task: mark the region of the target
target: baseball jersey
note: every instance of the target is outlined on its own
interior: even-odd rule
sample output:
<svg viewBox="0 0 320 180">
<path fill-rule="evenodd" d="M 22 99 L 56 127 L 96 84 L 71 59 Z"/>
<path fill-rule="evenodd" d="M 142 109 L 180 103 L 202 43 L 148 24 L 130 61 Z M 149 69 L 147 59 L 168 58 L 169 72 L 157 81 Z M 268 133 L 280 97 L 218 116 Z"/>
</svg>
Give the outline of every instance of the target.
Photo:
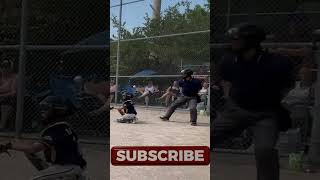
<svg viewBox="0 0 320 180">
<path fill-rule="evenodd" d="M 124 106 L 126 108 L 126 112 L 124 113 L 129 114 L 133 114 L 137 115 L 137 113 L 135 109 L 134 104 L 132 101 L 133 100 L 126 100 L 123 104 L 123 108 Z"/>
<path fill-rule="evenodd" d="M 54 164 L 65 165 L 78 165 L 82 167 L 86 167 L 86 162 L 83 158 L 79 145 L 77 136 L 71 128 L 69 124 L 65 122 L 58 122 L 48 127 L 42 131 L 41 135 L 41 139 L 43 139 L 39 142 L 48 147 L 44 152 L 47 162 Z"/>
<path fill-rule="evenodd" d="M 179 86 L 182 87 L 182 94 L 185 96 L 191 97 L 195 97 L 198 96 L 198 92 L 201 90 L 202 86 L 201 81 L 197 79 L 192 78 L 191 80 L 180 80 L 179 82 Z"/>
</svg>

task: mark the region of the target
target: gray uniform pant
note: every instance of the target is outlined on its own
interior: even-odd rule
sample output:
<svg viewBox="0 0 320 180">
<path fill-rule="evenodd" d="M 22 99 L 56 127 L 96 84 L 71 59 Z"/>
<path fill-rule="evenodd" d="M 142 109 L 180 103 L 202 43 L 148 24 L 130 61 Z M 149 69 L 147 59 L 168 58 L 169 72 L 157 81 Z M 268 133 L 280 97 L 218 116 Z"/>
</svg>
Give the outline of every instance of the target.
<svg viewBox="0 0 320 180">
<path fill-rule="evenodd" d="M 188 102 L 189 103 L 190 117 L 190 121 L 193 122 L 197 122 L 197 97 L 194 97 L 180 96 L 170 105 L 164 117 L 169 119 L 177 108 L 183 105 Z"/>
<path fill-rule="evenodd" d="M 58 180 L 56 179 L 63 180 L 86 180 L 86 178 L 83 171 L 79 166 L 71 165 L 53 165 L 46 169 L 41 171 L 34 175 L 32 179 L 30 180 Z"/>
<path fill-rule="evenodd" d="M 253 139 L 255 147 L 255 154 L 257 173 L 257 180 L 279 180 L 279 165 L 278 152 L 275 148 L 279 133 L 278 128 L 278 123 L 279 117 L 277 113 L 272 111 L 257 112 L 249 111 L 240 107 L 236 105 L 230 100 L 226 104 L 225 108 L 211 124 L 211 145 L 214 149 L 214 145 L 222 143 L 228 138 L 239 135 L 244 130 L 248 128 L 252 128 L 254 135 Z"/>
<path fill-rule="evenodd" d="M 31 180 L 82 180 L 87 180 L 86 170 L 82 169 L 80 166 L 74 165 L 50 165 L 46 162 L 40 157 L 34 154 L 25 154 L 27 158 L 32 164 L 35 168 L 39 170 L 40 171 L 36 173 Z"/>
</svg>

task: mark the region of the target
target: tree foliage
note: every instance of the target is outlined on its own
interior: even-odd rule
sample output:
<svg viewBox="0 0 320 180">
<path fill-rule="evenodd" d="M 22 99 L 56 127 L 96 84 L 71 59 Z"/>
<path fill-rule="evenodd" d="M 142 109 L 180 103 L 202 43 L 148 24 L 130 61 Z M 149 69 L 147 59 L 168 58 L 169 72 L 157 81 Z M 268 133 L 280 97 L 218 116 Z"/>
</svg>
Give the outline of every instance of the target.
<svg viewBox="0 0 320 180">
<path fill-rule="evenodd" d="M 131 75 L 144 69 L 152 69 L 162 74 L 171 74 L 179 72 L 181 60 L 185 64 L 201 64 L 209 62 L 209 40 L 210 38 L 209 33 L 197 33 L 199 34 L 172 36 L 174 37 L 167 37 L 147 39 L 135 40 L 136 41 L 121 42 L 120 47 L 120 65 L 119 69 L 121 75 Z M 131 33 L 126 27 L 126 23 L 124 21 L 121 25 L 121 39 L 130 39 L 150 37 L 172 34 L 187 33 L 197 31 L 209 30 L 210 24 L 210 18 L 209 5 L 207 4 L 204 6 L 197 5 L 191 9 L 191 3 L 187 1 L 183 1 L 167 8 L 162 13 L 160 19 L 153 19 L 147 13 L 145 17 L 145 23 L 140 27 L 134 27 Z M 115 40 L 111 45 L 111 56 L 116 58 L 117 52 L 117 44 Z M 115 73 L 116 62 L 115 58 L 111 58 L 111 74 Z M 111 18 L 113 27 L 118 28 L 119 24 L 118 18 L 115 16 Z M 117 39 L 117 37 L 112 38 Z"/>
</svg>

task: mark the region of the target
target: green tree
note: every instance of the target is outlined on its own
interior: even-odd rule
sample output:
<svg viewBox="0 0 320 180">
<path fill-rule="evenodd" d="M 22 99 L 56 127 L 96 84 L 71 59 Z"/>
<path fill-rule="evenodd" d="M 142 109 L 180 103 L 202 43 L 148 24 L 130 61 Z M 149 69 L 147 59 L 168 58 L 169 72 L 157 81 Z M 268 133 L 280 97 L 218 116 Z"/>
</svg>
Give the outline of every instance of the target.
<svg viewBox="0 0 320 180">
<path fill-rule="evenodd" d="M 136 41 L 122 42 L 120 49 L 120 65 L 119 69 L 121 75 L 131 75 L 143 69 L 152 69 L 159 72 L 162 74 L 172 74 L 178 72 L 181 60 L 183 60 L 184 64 L 200 64 L 208 62 L 210 57 L 209 42 L 210 38 L 209 33 L 202 33 L 200 34 L 186 35 L 180 36 L 157 38 L 138 40 Z M 135 27 L 131 33 L 125 26 L 125 21 L 121 26 L 121 39 L 133 39 L 137 38 L 158 36 L 171 34 L 184 33 L 196 31 L 209 30 L 210 18 L 209 6 L 207 3 L 204 7 L 197 4 L 194 8 L 190 8 L 190 2 L 182 2 L 174 5 L 163 11 L 159 20 L 155 20 L 151 17 L 147 15 L 145 17 L 145 22 L 142 27 Z M 117 48 L 117 43 L 111 43 L 111 56 L 116 56 Z M 112 25 L 117 28 L 119 24 L 117 17 L 112 17 Z M 111 60 L 111 74 L 115 73 L 115 66 L 116 60 Z"/>
</svg>

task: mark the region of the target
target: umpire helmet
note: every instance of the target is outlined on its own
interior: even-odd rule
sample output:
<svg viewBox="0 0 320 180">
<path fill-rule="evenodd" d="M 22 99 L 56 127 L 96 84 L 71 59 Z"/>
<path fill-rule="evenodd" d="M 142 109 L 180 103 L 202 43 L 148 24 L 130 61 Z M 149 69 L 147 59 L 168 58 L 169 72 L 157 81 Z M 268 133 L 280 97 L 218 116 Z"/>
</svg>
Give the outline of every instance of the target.
<svg viewBox="0 0 320 180">
<path fill-rule="evenodd" d="M 244 24 L 240 24 L 233 27 L 227 31 L 227 36 L 230 38 L 235 40 L 240 39 L 244 40 L 244 49 L 255 48 L 256 48 L 260 47 L 260 43 L 266 39 L 266 35 L 265 31 L 261 28 L 253 24 L 243 23 Z"/>
<path fill-rule="evenodd" d="M 193 75 L 193 71 L 190 69 L 185 69 L 181 71 L 181 75 L 182 74 L 184 78 L 189 77 L 191 77 Z"/>
</svg>

